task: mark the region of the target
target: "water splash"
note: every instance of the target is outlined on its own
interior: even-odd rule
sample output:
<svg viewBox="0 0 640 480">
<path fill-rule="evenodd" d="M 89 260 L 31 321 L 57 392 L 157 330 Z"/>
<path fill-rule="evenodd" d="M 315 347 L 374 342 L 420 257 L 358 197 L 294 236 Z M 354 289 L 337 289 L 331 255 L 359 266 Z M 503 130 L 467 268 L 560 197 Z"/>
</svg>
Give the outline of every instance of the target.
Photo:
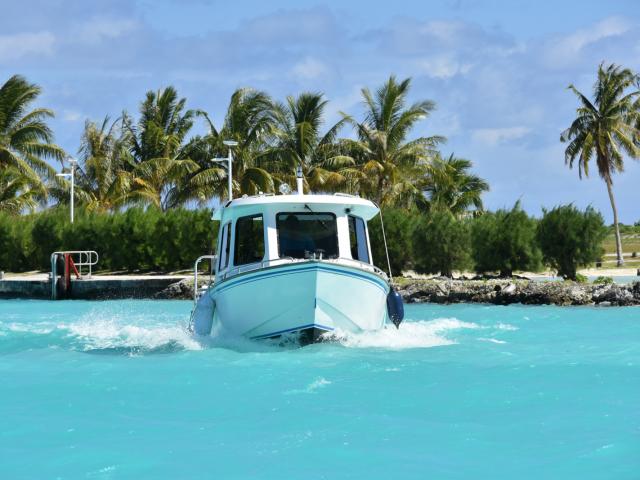
<svg viewBox="0 0 640 480">
<path fill-rule="evenodd" d="M 506 341 L 493 338 L 480 337 L 479 336 L 478 341 L 488 342 L 491 343 L 500 344 L 504 344 L 508 343 Z"/>
<path fill-rule="evenodd" d="M 126 302 L 120 304 L 108 303 L 96 304 L 75 317 L 70 311 L 60 312 L 49 312 L 35 321 L 30 315 L 16 315 L 0 320 L 0 353 L 45 348 L 58 348 L 98 354 L 114 354 L 139 355 L 219 348 L 231 350 L 241 353 L 249 352 L 260 353 L 299 349 L 298 337 L 293 334 L 270 340 L 253 341 L 215 328 L 210 337 L 197 337 L 188 332 L 184 312 L 170 310 L 159 304 L 150 304 L 144 308 L 133 308 Z M 460 340 L 459 330 L 518 330 L 514 326 L 502 323 L 482 325 L 453 318 L 440 318 L 435 320 L 405 321 L 398 330 L 391 325 L 379 331 L 358 333 L 336 331 L 324 336 L 325 341 L 334 342 L 347 348 L 381 348 L 395 350 L 436 347 L 454 344 Z"/>
<path fill-rule="evenodd" d="M 175 315 L 148 315 L 145 311 L 133 314 L 127 309 L 98 306 L 74 319 L 70 319 L 71 314 L 60 317 L 54 316 L 36 321 L 14 319 L 10 322 L 0 322 L 0 335 L 4 338 L 0 351 L 21 351 L 40 348 L 58 348 L 95 353 L 138 354 L 153 353 L 167 353 L 184 350 L 197 350 L 203 348 L 200 342 L 189 334 L 183 324 L 175 321 Z"/>
<path fill-rule="evenodd" d="M 316 391 L 323 388 L 332 383 L 332 382 L 328 380 L 323 377 L 319 377 L 308 385 L 303 389 L 296 389 L 285 391 L 285 395 L 310 394 L 316 393 Z"/>
<path fill-rule="evenodd" d="M 201 343 L 190 334 L 183 325 L 168 326 L 164 325 L 146 325 L 124 324 L 118 319 L 99 319 L 69 324 L 62 324 L 57 327 L 68 332 L 67 336 L 81 344 L 84 351 L 102 352 L 107 353 L 112 352 L 149 353 L 147 352 L 166 353 L 182 350 L 199 350 L 203 348 Z"/>
<path fill-rule="evenodd" d="M 425 348 L 455 344 L 456 342 L 445 335 L 450 331 L 464 329 L 481 329 L 480 325 L 470 322 L 466 322 L 453 318 L 442 318 L 429 321 L 404 322 L 398 329 L 390 325 L 378 331 L 364 332 L 355 334 L 342 331 L 336 331 L 326 335 L 322 338 L 329 341 L 336 341 L 346 347 L 355 348 L 385 348 L 397 350 L 416 348 Z"/>
</svg>

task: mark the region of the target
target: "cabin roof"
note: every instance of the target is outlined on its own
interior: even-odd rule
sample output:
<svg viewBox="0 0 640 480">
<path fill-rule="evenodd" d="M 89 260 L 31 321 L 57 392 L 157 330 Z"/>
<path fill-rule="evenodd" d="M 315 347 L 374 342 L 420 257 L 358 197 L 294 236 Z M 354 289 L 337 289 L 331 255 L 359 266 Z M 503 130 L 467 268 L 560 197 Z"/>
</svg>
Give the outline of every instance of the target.
<svg viewBox="0 0 640 480">
<path fill-rule="evenodd" d="M 233 216 L 233 208 L 260 205 L 268 206 L 270 210 L 277 209 L 281 206 L 283 211 L 287 211 L 287 206 L 304 204 L 313 205 L 340 206 L 353 209 L 355 214 L 367 220 L 371 219 L 378 214 L 379 209 L 373 202 L 356 196 L 344 194 L 335 194 L 331 195 L 325 194 L 290 194 L 288 195 L 260 195 L 236 198 L 226 203 L 215 210 L 213 214 L 213 220 L 221 220 L 223 210 L 227 210 Z"/>
</svg>

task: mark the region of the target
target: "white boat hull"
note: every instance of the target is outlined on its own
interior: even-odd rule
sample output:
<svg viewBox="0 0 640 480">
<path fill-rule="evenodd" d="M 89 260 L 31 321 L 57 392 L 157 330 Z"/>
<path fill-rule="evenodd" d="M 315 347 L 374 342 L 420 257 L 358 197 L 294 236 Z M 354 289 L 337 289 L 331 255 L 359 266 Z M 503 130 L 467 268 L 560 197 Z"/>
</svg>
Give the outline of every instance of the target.
<svg viewBox="0 0 640 480">
<path fill-rule="evenodd" d="M 327 261 L 309 261 L 277 266 L 242 274 L 215 284 L 207 291 L 214 303 L 212 323 L 214 327 L 218 324 L 227 332 L 255 339 L 274 337 L 293 332 L 312 332 L 311 341 L 320 333 L 336 330 L 357 332 L 381 329 L 387 320 L 386 298 L 390 287 L 384 278 L 372 272 Z"/>
</svg>

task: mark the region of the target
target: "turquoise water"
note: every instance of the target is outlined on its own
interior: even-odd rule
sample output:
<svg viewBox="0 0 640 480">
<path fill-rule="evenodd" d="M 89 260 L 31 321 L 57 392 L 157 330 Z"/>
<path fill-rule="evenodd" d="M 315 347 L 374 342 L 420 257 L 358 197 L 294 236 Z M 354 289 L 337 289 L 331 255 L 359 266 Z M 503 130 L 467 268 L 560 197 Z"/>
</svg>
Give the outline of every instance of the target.
<svg viewBox="0 0 640 480">
<path fill-rule="evenodd" d="M 628 479 L 640 478 L 640 308 L 608 308 L 456 305 L 452 306 L 408 305 L 408 321 L 400 328 L 369 335 L 343 336 L 332 343 L 301 347 L 220 338 L 199 344 L 181 329 L 190 311 L 191 302 L 171 301 L 51 302 L 39 301 L 0 301 L 0 479 L 118 479 L 122 478 L 327 479 L 501 478 Z"/>
</svg>

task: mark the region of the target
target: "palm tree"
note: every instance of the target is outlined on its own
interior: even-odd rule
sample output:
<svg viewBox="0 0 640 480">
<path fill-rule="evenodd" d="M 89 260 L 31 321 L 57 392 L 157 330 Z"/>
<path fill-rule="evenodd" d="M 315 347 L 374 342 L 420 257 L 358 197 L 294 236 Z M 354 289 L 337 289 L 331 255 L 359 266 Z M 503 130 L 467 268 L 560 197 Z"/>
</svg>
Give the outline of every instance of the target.
<svg viewBox="0 0 640 480">
<path fill-rule="evenodd" d="M 484 208 L 481 195 L 490 189 L 488 183 L 478 176 L 468 172 L 472 165 L 471 161 L 456 157 L 452 154 L 444 160 L 438 153 L 434 159 L 427 174 L 426 185 L 424 191 L 430 210 L 447 210 L 456 216 L 460 216 L 468 212 L 470 208 L 474 207 L 475 212 L 482 212 Z"/>
<path fill-rule="evenodd" d="M 274 180 L 265 162 L 258 158 L 259 154 L 268 140 L 273 134 L 274 125 L 272 101 L 266 93 L 248 88 L 240 88 L 233 93 L 221 128 L 217 129 L 206 113 L 198 112 L 208 124 L 209 132 L 201 137 L 196 137 L 185 147 L 185 153 L 199 166 L 184 183 L 180 198 L 196 199 L 200 204 L 214 197 L 221 199 L 227 197 L 227 164 L 217 163 L 212 159 L 228 156 L 228 148 L 222 143 L 226 140 L 234 140 L 239 143 L 233 150 L 233 190 L 235 195 L 244 194 L 252 195 L 261 192 L 274 192 Z"/>
<path fill-rule="evenodd" d="M 16 75 L 6 81 L 0 88 L 0 168 L 12 168 L 11 177 L 15 179 L 16 174 L 24 176 L 24 181 L 18 181 L 24 186 L 29 185 L 29 191 L 38 191 L 37 198 L 44 198 L 47 194 L 44 180 L 55 179 L 55 169 L 45 160 L 54 159 L 61 161 L 64 157 L 64 151 L 58 146 L 53 143 L 53 134 L 46 121 L 54 116 L 51 110 L 43 108 L 29 109 L 30 105 L 35 101 L 41 92 L 40 87 L 30 83 L 23 77 Z"/>
<path fill-rule="evenodd" d="M 589 174 L 589 164 L 594 155 L 600 177 L 605 181 L 613 213 L 617 254 L 617 266 L 624 264 L 617 212 L 613 191 L 613 175 L 624 170 L 623 154 L 627 154 L 630 158 L 637 159 L 640 155 L 640 115 L 639 100 L 640 92 L 637 88 L 640 81 L 639 77 L 630 70 L 613 64 L 605 67 L 602 63 L 598 70 L 597 79 L 594 86 L 594 100 L 590 100 L 572 85 L 568 87 L 579 99 L 580 105 L 577 109 L 577 116 L 569 128 L 561 134 L 561 142 L 569 142 L 565 152 L 565 162 L 571 167 L 577 160 L 580 178 Z"/>
<path fill-rule="evenodd" d="M 127 202 L 132 184 L 131 170 L 134 168 L 133 159 L 129 150 L 129 143 L 130 137 L 122 131 L 122 119 L 111 122 L 107 115 L 100 124 L 90 121 L 86 121 L 79 151 L 80 159 L 80 164 L 76 172 L 76 193 L 80 200 L 86 204 L 88 210 L 111 211 Z"/>
<path fill-rule="evenodd" d="M 423 197 L 421 181 L 427 174 L 431 158 L 435 155 L 437 145 L 445 140 L 439 136 L 421 137 L 408 141 L 407 137 L 416 124 L 427 117 L 435 109 L 435 103 L 426 99 L 406 107 L 407 97 L 412 82 L 409 78 L 399 82 L 392 76 L 373 95 L 368 88 L 363 88 L 362 93 L 367 112 L 362 122 L 355 121 L 352 117 L 345 115 L 345 119 L 355 127 L 359 141 L 345 141 L 361 170 L 359 185 L 361 193 L 382 205 L 410 206 Z"/>
<path fill-rule="evenodd" d="M 185 155 L 186 137 L 193 125 L 194 118 L 197 112 L 193 110 L 185 110 L 186 98 L 179 98 L 176 90 L 171 86 L 157 92 L 149 91 L 140 108 L 140 119 L 136 125 L 126 113 L 123 117 L 123 123 L 129 137 L 131 154 L 133 155 L 133 167 L 130 171 L 132 188 L 129 196 L 130 200 L 153 204 L 163 210 L 177 206 L 179 202 L 181 185 L 187 175 L 197 169 L 197 164 Z"/>
<path fill-rule="evenodd" d="M 282 182 L 294 182 L 297 167 L 301 166 L 308 189 L 319 191 L 334 191 L 346 183 L 351 176 L 356 175 L 355 162 L 350 156 L 341 154 L 336 135 L 347 120 L 343 119 L 331 126 L 324 134 L 321 133 L 325 108 L 328 102 L 323 98 L 323 94 L 306 92 L 296 97 L 288 96 L 285 104 L 278 104 L 275 109 L 275 117 L 276 125 L 274 146 L 264 152 L 263 157 L 271 160 L 279 174 L 277 179 Z"/>
<path fill-rule="evenodd" d="M 40 185 L 34 185 L 30 182 L 30 178 L 13 167 L 2 167 L 0 170 L 0 212 L 8 213 L 14 215 L 18 215 L 26 210 L 33 211 L 37 206 L 43 202 L 45 197 Z"/>
</svg>

